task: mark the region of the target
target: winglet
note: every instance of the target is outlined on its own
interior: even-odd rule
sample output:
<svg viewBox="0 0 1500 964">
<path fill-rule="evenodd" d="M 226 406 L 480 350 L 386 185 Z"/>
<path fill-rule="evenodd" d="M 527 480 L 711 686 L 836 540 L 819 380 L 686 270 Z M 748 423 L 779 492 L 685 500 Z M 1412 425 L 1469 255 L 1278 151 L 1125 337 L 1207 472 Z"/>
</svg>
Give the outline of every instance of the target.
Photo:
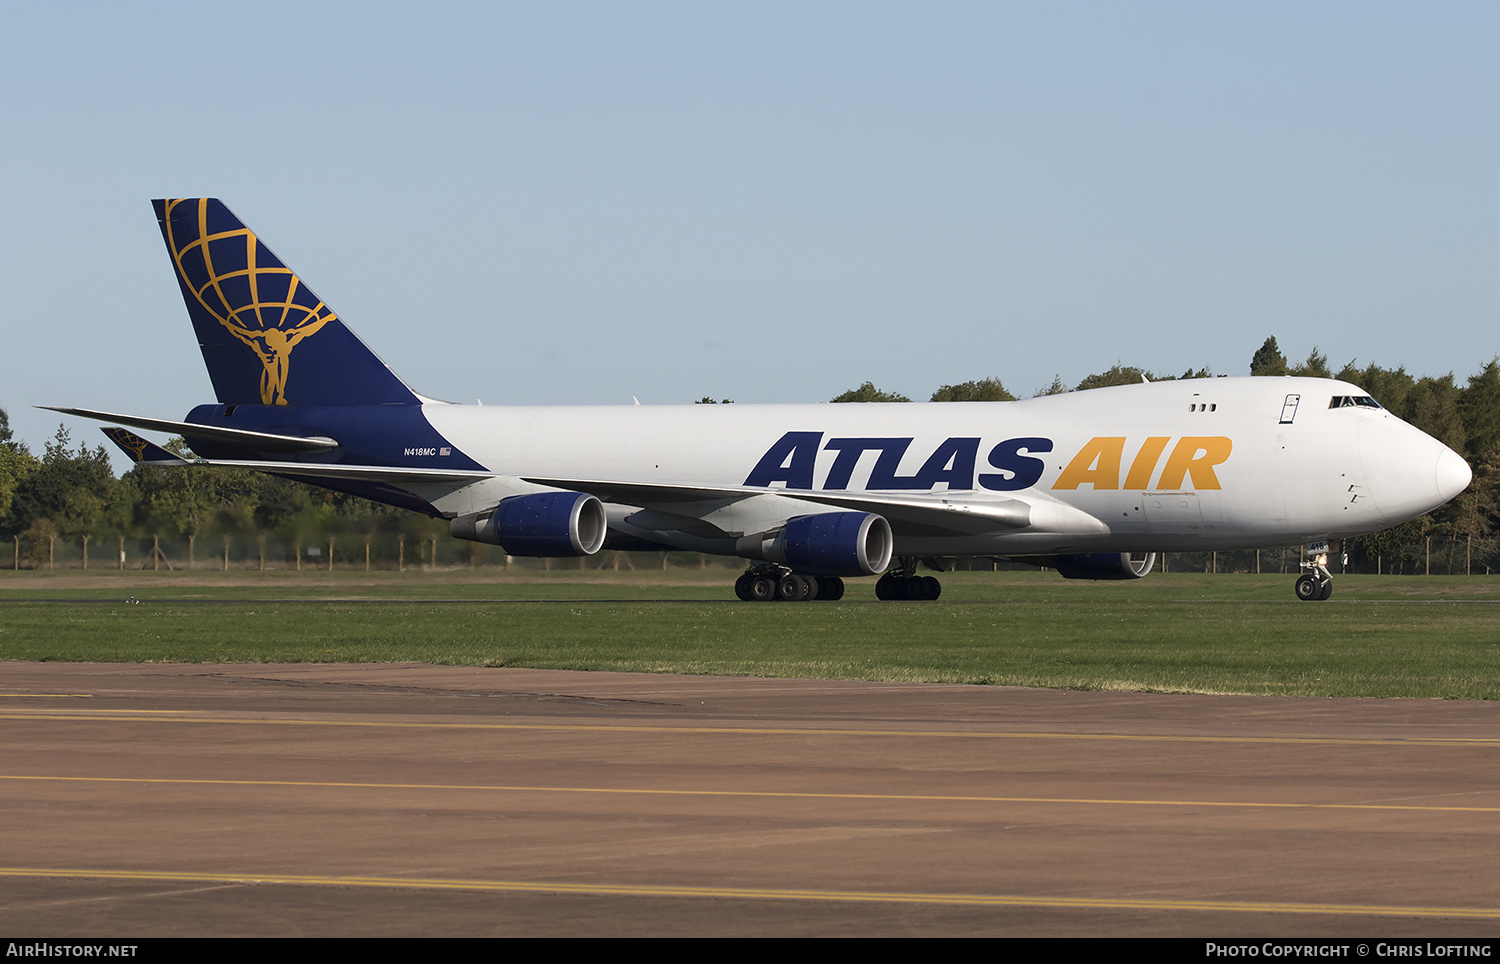
<svg viewBox="0 0 1500 964">
<path fill-rule="evenodd" d="M 109 427 L 100 430 L 112 441 L 136 464 L 159 465 L 188 465 L 188 461 L 123 428 Z"/>
</svg>

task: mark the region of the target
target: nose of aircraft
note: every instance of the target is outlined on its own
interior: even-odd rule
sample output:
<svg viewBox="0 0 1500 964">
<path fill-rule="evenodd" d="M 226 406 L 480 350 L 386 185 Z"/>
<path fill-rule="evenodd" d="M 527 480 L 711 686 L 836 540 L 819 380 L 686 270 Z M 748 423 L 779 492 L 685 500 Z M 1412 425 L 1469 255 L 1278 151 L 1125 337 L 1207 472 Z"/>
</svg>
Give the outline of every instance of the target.
<svg viewBox="0 0 1500 964">
<path fill-rule="evenodd" d="M 1437 508 L 1461 493 L 1471 481 L 1472 472 L 1465 460 L 1441 442 L 1395 417 L 1387 415 L 1378 419 L 1371 419 L 1361 425 L 1359 439 L 1363 469 L 1379 513 L 1392 526 Z"/>
<path fill-rule="evenodd" d="M 1448 447 L 1439 443 L 1440 451 L 1437 456 L 1435 475 L 1437 489 L 1444 502 L 1454 498 L 1468 487 L 1472 479 L 1472 469 L 1464 459 Z"/>
</svg>

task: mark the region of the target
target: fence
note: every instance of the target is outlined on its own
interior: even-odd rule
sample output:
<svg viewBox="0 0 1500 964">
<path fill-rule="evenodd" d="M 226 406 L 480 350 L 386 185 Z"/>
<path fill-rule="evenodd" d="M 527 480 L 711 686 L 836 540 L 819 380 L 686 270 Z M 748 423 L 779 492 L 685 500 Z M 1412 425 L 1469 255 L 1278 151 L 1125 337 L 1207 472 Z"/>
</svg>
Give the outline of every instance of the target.
<svg viewBox="0 0 1500 964">
<path fill-rule="evenodd" d="M 439 568 L 496 568 L 530 570 L 614 570 L 688 568 L 742 568 L 743 560 L 692 553 L 653 553 L 604 551 L 588 557 L 566 558 L 511 557 L 498 547 L 448 538 L 376 534 L 302 540 L 265 535 L 219 537 L 196 539 L 143 536 L 53 537 L 33 540 L 13 535 L 7 568 L 15 570 L 292 571 L 397 571 Z"/>
<path fill-rule="evenodd" d="M 582 571 L 687 568 L 742 568 L 744 560 L 684 552 L 670 554 L 604 551 L 590 557 L 546 559 L 507 556 L 501 548 L 439 536 L 378 534 L 300 539 L 261 534 L 186 538 L 152 536 L 12 537 L 11 570 L 148 569 L 158 571 L 334 570 L 395 571 L 438 568 L 492 568 Z M 1335 542 L 1329 568 L 1336 573 L 1462 575 L 1488 575 L 1500 566 L 1492 546 L 1478 553 L 1470 542 L 1435 536 L 1391 554 L 1364 552 L 1358 540 L 1348 540 L 1347 551 Z M 1297 573 L 1302 556 L 1301 546 L 1255 550 L 1159 553 L 1157 572 L 1234 573 Z M 967 571 L 1030 570 L 1031 566 L 986 558 L 951 559 L 951 568 Z"/>
</svg>

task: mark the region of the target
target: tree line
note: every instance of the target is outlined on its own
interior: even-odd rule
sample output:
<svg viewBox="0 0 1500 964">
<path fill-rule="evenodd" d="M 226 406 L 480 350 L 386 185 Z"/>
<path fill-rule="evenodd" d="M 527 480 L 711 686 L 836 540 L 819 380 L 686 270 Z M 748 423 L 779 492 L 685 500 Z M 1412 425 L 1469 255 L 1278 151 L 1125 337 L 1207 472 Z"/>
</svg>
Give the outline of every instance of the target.
<svg viewBox="0 0 1500 964">
<path fill-rule="evenodd" d="M 447 524 L 413 512 L 247 470 L 135 466 L 117 479 L 103 445 L 75 444 L 62 426 L 38 456 L 12 434 L 5 411 L 0 410 L 0 534 L 12 543 L 11 568 L 43 568 L 60 564 L 97 566 L 182 564 L 236 566 L 338 565 L 481 564 L 504 559 L 496 548 L 446 539 Z M 1475 472 L 1473 485 L 1447 506 L 1390 530 L 1350 540 L 1341 548 L 1355 571 L 1481 573 L 1500 568 L 1497 540 L 1500 524 L 1500 360 L 1491 359 L 1461 385 L 1453 374 L 1415 377 L 1403 369 L 1349 363 L 1334 372 L 1316 347 L 1303 362 L 1290 363 L 1270 337 L 1250 360 L 1251 375 L 1304 375 L 1338 378 L 1361 387 L 1390 411 L 1464 455 Z M 1118 363 L 1069 387 L 1056 378 L 1038 396 L 1172 378 L 1211 377 L 1207 367 L 1172 376 Z M 1015 401 L 998 377 L 939 386 L 930 401 Z M 1171 569 L 1253 570 L 1264 561 L 1255 553 L 1173 554 Z M 910 402 L 908 397 L 866 383 L 832 398 L 831 402 Z M 167 447 L 187 455 L 179 439 Z M 733 404 L 705 396 L 700 403 Z"/>
<path fill-rule="evenodd" d="M 69 431 L 61 426 L 39 456 L 11 437 L 6 415 L 0 410 L 0 531 L 11 543 L 10 568 L 49 568 L 63 558 L 70 567 L 209 565 L 271 566 L 361 562 L 369 553 L 384 562 L 402 551 L 411 565 L 432 559 L 434 541 L 447 536 L 446 524 L 415 513 L 249 470 L 135 466 L 117 479 L 104 446 L 73 445 Z M 189 454 L 178 439 L 166 446 L 178 454 Z"/>
</svg>

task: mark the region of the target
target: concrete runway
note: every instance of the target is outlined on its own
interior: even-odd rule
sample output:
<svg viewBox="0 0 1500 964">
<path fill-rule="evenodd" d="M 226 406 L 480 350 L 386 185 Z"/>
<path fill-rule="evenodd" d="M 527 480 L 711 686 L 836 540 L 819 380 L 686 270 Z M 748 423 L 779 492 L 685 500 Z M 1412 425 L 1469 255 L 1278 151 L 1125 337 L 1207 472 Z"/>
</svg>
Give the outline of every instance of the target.
<svg viewBox="0 0 1500 964">
<path fill-rule="evenodd" d="M 453 668 L 422 665 L 230 665 L 0 663 L 0 927 L 9 937 L 503 935 L 631 935 L 1496 936 L 1500 931 L 1500 708 L 1495 703 L 1153 695 L 977 687 Z"/>
</svg>

